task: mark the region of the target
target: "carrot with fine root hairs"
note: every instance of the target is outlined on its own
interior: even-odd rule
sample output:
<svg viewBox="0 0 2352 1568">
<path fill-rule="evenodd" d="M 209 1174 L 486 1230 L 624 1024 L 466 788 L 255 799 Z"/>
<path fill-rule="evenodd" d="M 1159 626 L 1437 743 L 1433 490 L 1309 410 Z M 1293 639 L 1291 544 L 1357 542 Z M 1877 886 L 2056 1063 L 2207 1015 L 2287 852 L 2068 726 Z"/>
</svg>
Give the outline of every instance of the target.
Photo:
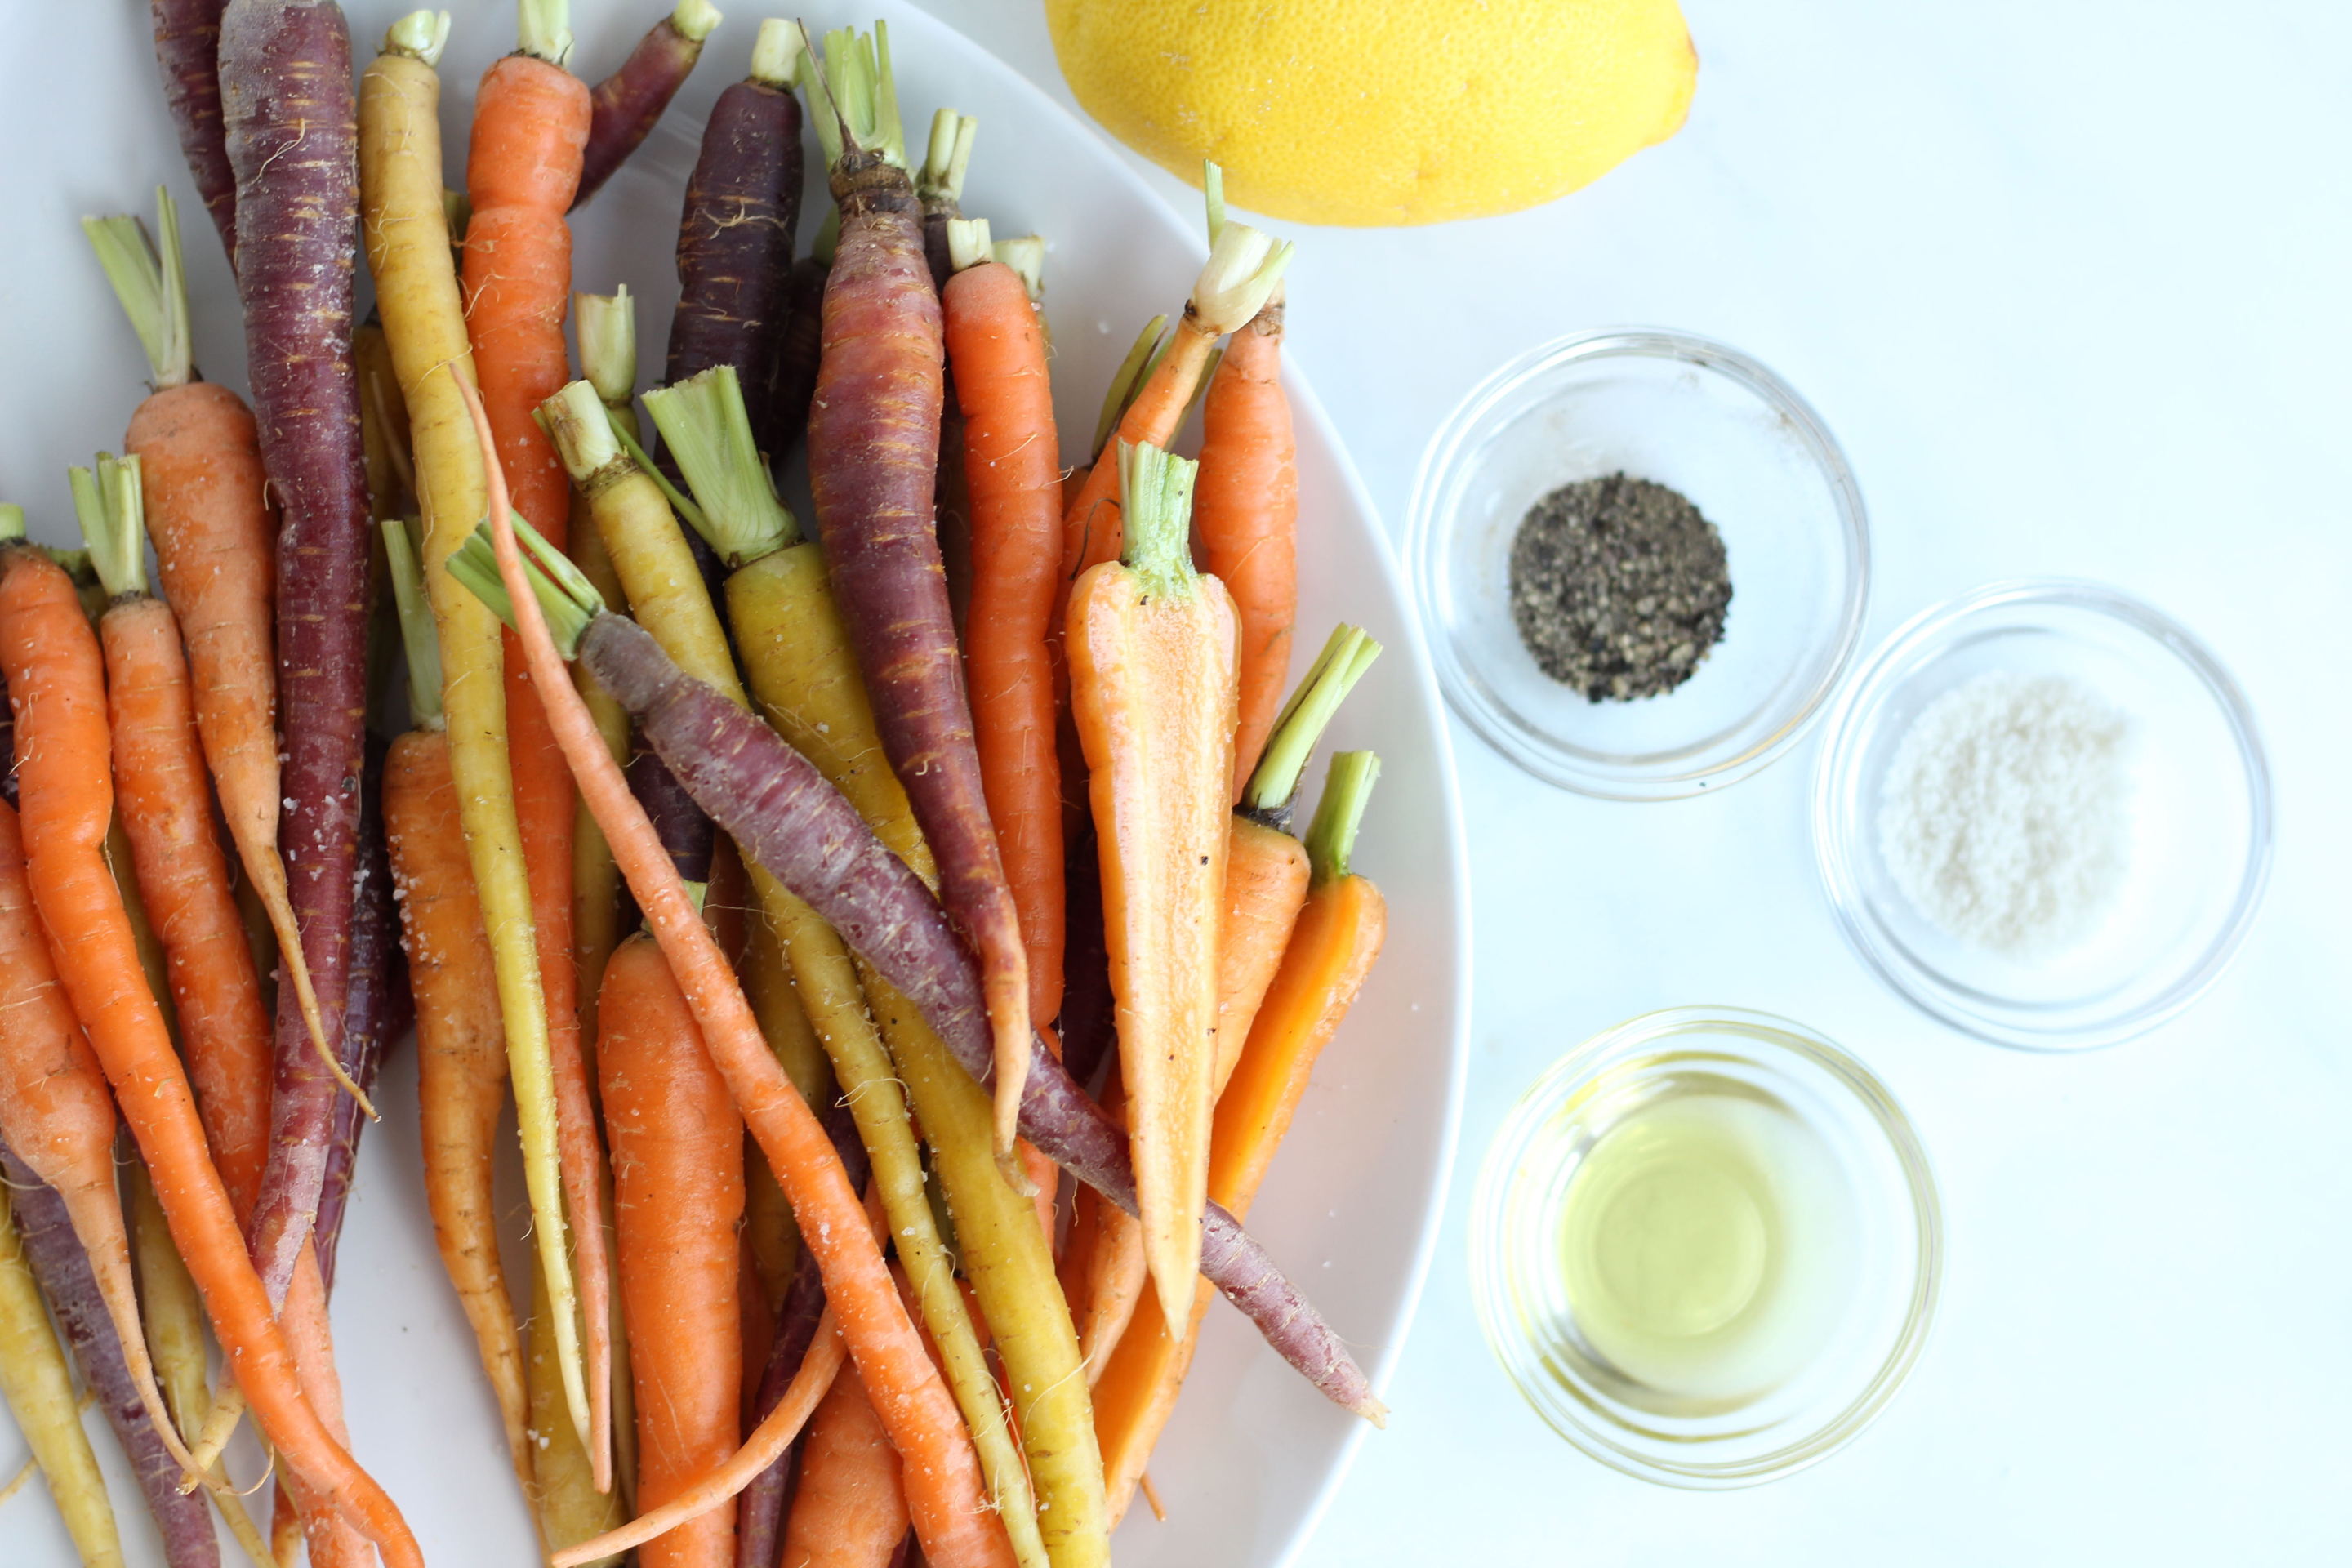
<svg viewBox="0 0 2352 1568">
<path fill-rule="evenodd" d="M 511 616 L 505 580 L 541 598 L 529 603 L 530 639 L 544 637 L 548 663 L 576 656 L 633 712 L 645 737 L 749 858 L 786 878 L 793 891 L 853 942 L 861 957 L 914 1005 L 966 1071 L 984 1087 L 992 1069 L 992 1042 L 975 963 L 928 889 L 872 832 L 809 761 L 720 691 L 686 675 L 641 626 L 603 610 L 591 587 L 551 548 L 536 544 L 529 570 L 510 540 L 529 537 L 509 523 L 503 544 L 487 523 L 455 562 L 465 580 Z M 1211 1205 L 1202 1222 L 1201 1268 L 1302 1374 L 1336 1404 L 1378 1423 L 1386 1414 L 1354 1360 L 1314 1308 L 1223 1208 Z M 1023 1133 L 1064 1167 L 1132 1214 L 1137 1199 L 1127 1137 L 1042 1047 L 1033 1058 L 1024 1104 Z M 588 723 L 580 712 L 580 743 L 566 748 L 583 777 L 611 763 L 587 757 Z M 614 821 L 630 813 L 652 856 L 659 853 L 632 800 L 606 801 Z M 626 797 L 614 769 L 614 794 Z M 681 887 L 677 908 L 691 910 Z"/>
<path fill-rule="evenodd" d="M 231 0 L 223 16 L 218 62 L 228 155 L 238 180 L 236 261 L 261 459 L 281 516 L 275 605 L 283 762 L 279 844 L 316 1013 L 280 996 L 270 1151 L 250 1232 L 254 1258 L 273 1302 L 282 1300 L 321 1192 L 332 1104 L 338 1089 L 354 1090 L 328 1044 L 341 1033 L 356 868 L 359 791 L 350 785 L 362 774 L 371 531 L 358 385 L 352 347 L 357 184 L 351 54 L 342 15 L 331 0 Z"/>
<path fill-rule="evenodd" d="M 657 944 L 641 934 L 621 944 L 607 965 L 600 1004 L 599 1068 L 614 1174 L 618 1273 L 630 1329 L 639 1426 L 639 1508 L 667 1503 L 698 1473 L 724 1462 L 736 1447 L 740 1418 L 741 1348 L 737 1292 L 744 1184 L 742 1124 Z M 733 1568 L 736 1512 L 730 1502 L 708 1511 L 640 1549 L 645 1568 Z"/>
<path fill-rule="evenodd" d="M 139 1314 L 127 1228 L 116 1181 L 112 1152 L 118 1121 L 99 1064 L 59 984 L 41 920 L 17 814 L 0 805 L 0 1136 L 65 1205 L 122 1351 L 131 1384 L 173 1460 L 189 1461 L 156 1384 Z M 19 777 L 35 766 L 36 737 L 24 728 L 25 696 L 11 680 L 11 696 L 19 708 Z M 10 558 L 26 558 L 21 545 L 7 548 Z M 107 765 L 102 753 L 95 762 L 102 774 Z"/>
<path fill-rule="evenodd" d="M 499 463 L 519 511 L 560 548 L 568 536 L 569 490 L 562 468 L 531 410 L 569 378 L 564 323 L 570 299 L 572 239 L 565 216 L 576 195 L 593 115 L 590 90 L 569 68 L 568 0 L 525 0 L 519 5 L 519 48 L 490 65 L 478 87 L 466 174 L 470 212 L 463 245 L 462 281 L 478 389 L 490 420 Z M 587 1426 L 583 1436 L 600 1489 L 611 1484 L 612 1312 L 610 1267 L 604 1249 L 603 1163 L 579 1023 L 572 931 L 572 826 L 578 802 L 519 651 L 505 640 L 504 666 L 510 777 L 530 896 L 555 1098 L 559 1155 L 584 1335 Z"/>
<path fill-rule="evenodd" d="M 901 1463 L 892 1448 L 853 1369 L 839 1375 L 811 1422 L 797 1490 L 784 1537 L 782 1568 L 886 1568 L 907 1537 L 908 1519 Z"/>
<path fill-rule="evenodd" d="M 1164 447 L 1172 440 L 1200 384 L 1217 340 L 1250 322 L 1274 291 L 1292 258 L 1293 247 L 1244 225 L 1223 222 L 1221 202 L 1211 209 L 1211 255 L 1171 335 L 1119 418 L 1112 439 L 1131 445 Z M 1079 576 L 1096 565 L 1118 559 L 1123 553 L 1119 465 L 1098 460 L 1064 515 L 1064 597 Z"/>
<path fill-rule="evenodd" d="M 1004 1534 L 986 1510 L 976 1458 L 950 1401 L 890 1282 L 875 1237 L 822 1127 L 766 1047 L 735 976 L 570 684 L 524 566 L 501 479 L 492 470 L 483 538 L 497 562 L 497 578 L 471 577 L 505 599 L 573 775 L 592 805 L 737 1104 L 790 1197 L 846 1340 L 899 1451 L 922 1479 L 912 1507 L 928 1559 L 941 1568 L 1010 1562 Z M 488 422 L 469 387 L 458 383 L 482 445 L 488 446 Z M 551 551 L 541 558 L 570 574 L 574 589 L 593 592 Z M 713 693 L 723 713 L 757 722 Z"/>
<path fill-rule="evenodd" d="M 443 1266 L 466 1313 L 501 1415 L 514 1468 L 527 1486 L 532 1474 L 521 1349 L 499 1253 L 492 1181 L 497 1130 L 504 1096 L 507 1063 L 490 947 L 467 855 L 441 707 L 442 681 L 431 618 L 404 525 L 384 524 L 388 568 L 408 658 L 409 698 L 414 728 L 393 742 L 384 768 L 384 815 L 416 1018 L 420 1115 L 425 1195 Z"/>
<path fill-rule="evenodd" d="M 1338 753 L 1306 841 L 1313 865 L 1313 885 L 1284 959 L 1216 1110 L 1210 1187 L 1216 1200 L 1245 1215 L 1305 1094 L 1313 1066 L 1341 1024 L 1376 961 L 1385 934 L 1385 906 L 1375 885 L 1350 868 L 1354 840 L 1379 768 L 1370 751 Z M 1169 1416 L 1192 1358 L 1210 1295 L 1204 1284 L 1197 1292 L 1178 1335 L 1153 1305 L 1140 1310 L 1095 1390 L 1112 1506 L 1123 1515 Z"/>
<path fill-rule="evenodd" d="M 669 332 L 664 380 L 674 384 L 724 363 L 737 369 L 758 429 L 765 431 L 770 382 L 789 310 L 789 275 L 803 180 L 800 107 L 792 89 L 802 46 L 795 25 L 771 17 L 760 26 L 746 78 L 727 87 L 710 111 L 683 202 L 675 261 L 681 292 Z"/>
<path fill-rule="evenodd" d="M 1288 666 L 1297 605 L 1297 475 L 1291 411 L 1279 380 L 1284 305 L 1280 288 L 1244 327 L 1234 331 L 1207 388 L 1194 511 L 1206 566 L 1233 594 L 1240 621 L 1240 698 L 1233 793 L 1239 799 L 1272 730 Z"/>
<path fill-rule="evenodd" d="M 898 782 L 883 763 L 854 659 L 828 594 L 821 558 L 778 500 L 758 450 L 734 367 L 723 364 L 647 396 L 647 406 L 694 492 L 697 527 L 730 570 L 726 589 L 748 665 L 769 688 L 787 670 L 824 691 L 834 705 L 814 722 L 790 704 L 770 708 L 805 744 L 817 747 L 900 828 L 893 847 L 922 873 L 932 865 Z M 765 910 L 787 948 L 800 994 L 872 1158 L 895 1244 L 921 1283 L 921 1311 L 1020 1562 L 1045 1559 L 1034 1522 L 1029 1481 L 939 1232 L 902 1088 L 867 1008 L 851 953 L 810 909 L 763 871 L 756 879 Z M 657 641 L 685 668 L 743 707 L 749 705 L 714 608 L 667 517 L 646 516 L 631 557 L 660 546 L 670 561 L 664 576 L 678 584 L 643 612 Z M 578 383 L 545 408 L 570 466 L 596 495 L 600 520 L 633 492 L 655 509 L 646 479 L 613 444 Z"/>
<path fill-rule="evenodd" d="M 331 1055 L 278 840 L 282 797 L 273 614 L 276 542 L 256 417 L 234 391 L 197 379 L 192 357 L 183 252 L 175 204 L 159 186 L 157 243 L 151 244 L 134 217 L 85 219 L 86 232 L 147 354 L 153 391 L 133 414 L 124 435 L 125 452 L 140 461 L 148 534 L 154 546 L 163 595 L 176 616 L 185 647 L 196 725 L 224 817 L 251 891 L 268 917 L 296 1005 L 318 1052 Z"/>
<path fill-rule="evenodd" d="M 11 1193 L 0 1184 L 0 1391 L 40 1469 L 84 1568 L 123 1568 L 119 1534 L 103 1477 L 81 1421 L 68 1367 L 12 1221 Z"/>
<path fill-rule="evenodd" d="M 334 1439 L 302 1394 L 288 1345 L 238 1230 L 220 1174 L 211 1163 L 186 1079 L 140 969 L 122 905 L 100 852 L 114 801 L 109 774 L 101 656 L 69 577 L 48 559 L 20 546 L 0 550 L 0 661 L 15 711 L 30 887 L 63 984 L 150 1169 L 176 1243 L 205 1299 L 216 1338 L 236 1369 L 240 1386 L 282 1461 L 362 1529 L 393 1568 L 421 1568 L 422 1557 L 395 1506 Z"/>
<path fill-rule="evenodd" d="M 1123 560 L 1090 569 L 1071 595 L 1066 640 L 1074 717 L 1091 774 L 1089 788 L 1101 858 L 1107 936 L 1147 1263 L 1160 1300 L 1173 1316 L 1189 1300 L 1199 1261 L 1216 1049 L 1216 940 L 1223 904 L 1235 684 L 1234 606 L 1223 585 L 1193 570 L 1187 547 L 1193 464 L 1157 448 L 1121 444 L 1116 451 L 1129 517 Z"/>
<path fill-rule="evenodd" d="M 217 66 L 220 27 L 226 0 L 150 0 L 155 50 L 163 80 L 164 94 L 194 186 L 221 237 L 234 269 L 236 248 L 236 178 L 226 150 Z"/>
<path fill-rule="evenodd" d="M 675 7 L 643 36 L 619 68 L 596 86 L 592 93 L 592 120 L 582 160 L 582 171 L 572 205 L 575 209 L 591 198 L 645 140 L 696 66 L 706 40 L 723 17 L 708 0 L 678 0 Z"/>
<path fill-rule="evenodd" d="M 1048 642 L 1060 551 L 1059 451 L 1043 323 L 1018 273 L 986 254 L 984 224 L 948 231 L 957 269 L 941 294 L 945 345 L 965 424 L 965 470 L 972 511 L 973 585 L 965 653 L 980 771 L 1028 956 L 1031 1015 L 1039 1021 L 1055 1019 L 1062 1006 L 1064 914 L 1061 779 L 1055 747 L 1055 690 Z"/>
<path fill-rule="evenodd" d="M 999 1157 L 1025 1189 L 1012 1157 L 1032 1039 L 1025 949 L 982 782 L 960 655 L 932 516 L 943 386 L 939 302 L 929 278 L 916 195 L 907 173 L 886 28 L 868 38 L 845 29 L 827 34 L 824 64 L 806 76 L 841 216 L 840 240 L 824 293 L 823 350 L 808 433 L 812 494 L 835 595 L 868 683 L 885 752 L 901 779 L 939 864 L 942 901 L 981 958 L 995 1061 L 994 1134 Z"/>
<path fill-rule="evenodd" d="M 568 1163 L 531 896 L 515 803 L 503 651 L 497 619 L 442 571 L 442 564 L 484 513 L 488 475 L 463 399 L 474 372 L 444 195 L 436 62 L 447 38 L 446 17 L 421 10 L 395 22 L 361 83 L 361 175 L 364 237 L 388 346 L 408 410 L 425 536 L 420 563 L 437 629 L 449 766 L 475 887 L 491 950 L 500 1023 L 517 1110 L 534 1251 L 549 1283 L 555 1361 L 575 1431 L 589 1434 L 593 1412 L 583 1355 L 566 1210 L 566 1177 L 576 1175 L 578 1161 Z M 584 1061 L 568 1080 L 584 1088 Z"/>
</svg>

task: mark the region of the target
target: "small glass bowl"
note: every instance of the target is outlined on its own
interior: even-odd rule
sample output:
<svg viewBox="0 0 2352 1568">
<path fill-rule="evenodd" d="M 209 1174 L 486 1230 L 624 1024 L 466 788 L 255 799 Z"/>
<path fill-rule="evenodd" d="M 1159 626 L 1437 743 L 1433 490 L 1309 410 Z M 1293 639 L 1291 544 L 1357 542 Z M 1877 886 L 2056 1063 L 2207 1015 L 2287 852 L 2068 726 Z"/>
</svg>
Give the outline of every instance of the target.
<svg viewBox="0 0 2352 1568">
<path fill-rule="evenodd" d="M 1875 652 L 1833 709 L 1819 764 L 1813 803 L 1813 840 L 1822 885 L 1849 943 L 1879 976 L 1927 1014 L 1990 1043 L 2044 1052 L 2096 1047 L 2135 1037 L 2184 1011 L 2219 978 L 2242 940 L 2267 882 L 2272 844 L 2270 782 L 2263 746 L 2246 700 L 2220 662 L 2189 632 L 2156 610 L 2107 586 L 2069 580 L 1996 582 L 1916 616 Z M 2126 879 L 2101 928 L 2077 945 L 2034 963 L 1982 950 L 1946 934 L 1913 907 L 1886 866 L 1878 837 L 1882 784 L 1896 750 L 1921 710 L 1954 687 L 1990 671 L 2074 676 L 2131 717 L 2133 791 Z"/>
<path fill-rule="evenodd" d="M 1924 1149 L 1895 1099 L 1866 1069 L 1823 1037 L 1786 1019 L 1738 1008 L 1686 1007 L 1644 1015 L 1595 1037 L 1564 1057 L 1521 1097 L 1488 1149 L 1473 1201 L 1469 1262 L 1476 1306 L 1486 1341 L 1522 1394 L 1555 1430 L 1591 1458 L 1633 1477 L 1687 1489 L 1728 1489 L 1769 1481 L 1812 1465 L 1853 1438 L 1888 1403 L 1920 1354 L 1933 1316 L 1944 1262 L 1939 1201 Z M 1580 1335 L 1559 1264 L 1564 1199 L 1585 1155 L 1629 1114 L 1664 1100 L 1699 1093 L 1760 1101 L 1792 1117 L 1825 1152 L 1847 1198 L 1840 1290 L 1822 1322 L 1817 1350 L 1780 1384 L 1735 1404 L 1684 1407 L 1634 1392 Z"/>
<path fill-rule="evenodd" d="M 1868 580 L 1868 537 L 1863 501 L 1843 453 L 1811 408 L 1760 363 L 1717 342 L 1665 330 L 1622 329 L 1571 334 L 1507 364 L 1470 395 L 1441 427 L 1423 459 L 1412 501 L 1409 552 L 1418 604 L 1441 684 L 1456 712 L 1493 745 L 1536 776 L 1584 795 L 1625 801 L 1686 797 L 1753 774 L 1788 749 L 1825 700 L 1853 657 L 1861 629 Z M 1519 522 L 1535 501 L 1559 486 L 1622 471 L 1669 486 L 1692 500 L 1726 541 L 1733 594 L 1722 640 L 1680 689 L 1648 700 L 1594 702 L 1544 674 L 1522 644 L 1510 611 L 1509 554 Z"/>
</svg>

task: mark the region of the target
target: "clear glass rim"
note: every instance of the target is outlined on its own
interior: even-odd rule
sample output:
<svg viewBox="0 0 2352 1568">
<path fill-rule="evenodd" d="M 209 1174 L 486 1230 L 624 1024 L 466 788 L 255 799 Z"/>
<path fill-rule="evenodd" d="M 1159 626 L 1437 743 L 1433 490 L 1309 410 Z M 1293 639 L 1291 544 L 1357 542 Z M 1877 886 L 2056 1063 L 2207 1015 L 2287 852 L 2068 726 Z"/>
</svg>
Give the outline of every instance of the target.
<svg viewBox="0 0 2352 1568">
<path fill-rule="evenodd" d="M 1646 802 L 1690 798 L 1751 776 L 1785 754 L 1821 712 L 1852 665 L 1860 643 L 1872 574 L 1866 510 L 1848 459 L 1821 417 L 1796 391 L 1754 357 L 1706 337 L 1662 328 L 1618 327 L 1581 331 L 1553 340 L 1505 363 L 1479 383 L 1447 416 L 1423 453 L 1410 504 L 1407 545 L 1413 592 L 1440 685 L 1449 705 L 1476 733 L 1533 776 L 1576 793 L 1601 799 Z M 1818 678 L 1769 732 L 1734 752 L 1690 768 L 1597 768 L 1544 731 L 1523 722 L 1491 697 L 1457 653 L 1436 590 L 1451 518 L 1441 516 L 1440 498 L 1451 488 L 1466 447 L 1506 397 L 1530 381 L 1582 361 L 1622 357 L 1672 361 L 1701 366 L 1740 384 L 1784 418 L 1830 488 L 1850 563 L 1833 649 Z"/>
<path fill-rule="evenodd" d="M 2187 1011 L 2220 979 L 2242 945 L 2265 892 L 2273 858 L 2273 811 L 2269 763 L 2251 705 L 2234 679 L 2201 640 L 2163 612 L 2108 584 L 2062 577 L 1992 581 L 1912 616 L 1873 652 L 1832 710 L 1815 773 L 1811 816 L 1817 873 L 1838 927 L 1851 949 L 1879 979 L 1921 1012 L 1973 1037 L 2006 1047 L 2042 1054 L 2100 1049 L 2137 1037 Z M 1863 760 L 1862 737 L 1873 729 L 1878 710 L 1901 682 L 1892 677 L 1915 652 L 1979 614 L 2040 604 L 2089 610 L 2142 633 L 2185 665 L 2214 700 L 2233 737 L 2245 777 L 2249 811 L 2244 869 L 2222 928 L 2192 964 L 2157 995 L 2110 1017 L 2041 1029 L 1968 1005 L 1966 990 L 1902 956 L 1863 890 L 1857 862 L 1866 851 L 1849 811 Z"/>
<path fill-rule="evenodd" d="M 1782 1016 L 1738 1007 L 1691 1005 L 1644 1013 L 1593 1036 L 1554 1062 L 1517 1100 L 1489 1145 L 1472 1199 L 1470 1263 L 1474 1300 L 1487 1345 L 1520 1394 L 1548 1425 L 1584 1454 L 1622 1473 L 1683 1490 L 1725 1490 L 1761 1484 L 1811 1467 L 1853 1439 L 1885 1409 L 1916 1364 L 1932 1325 L 1945 1262 L 1940 1200 L 1925 1147 L 1894 1095 L 1861 1063 L 1821 1033 Z M 1527 1342 L 1507 1321 L 1507 1265 L 1496 1234 L 1507 1189 L 1534 1129 L 1616 1056 L 1656 1049 L 1678 1036 L 1734 1034 L 1753 1043 L 1762 1054 L 1784 1051 L 1825 1072 L 1868 1111 L 1901 1168 L 1915 1220 L 1914 1275 L 1905 1320 L 1885 1359 L 1853 1399 L 1813 1432 L 1759 1456 L 1724 1462 L 1671 1459 L 1613 1436 L 1627 1429 L 1615 1421 L 1584 1419 L 1566 1403 L 1549 1400 L 1537 1366 L 1521 1359 Z"/>
</svg>

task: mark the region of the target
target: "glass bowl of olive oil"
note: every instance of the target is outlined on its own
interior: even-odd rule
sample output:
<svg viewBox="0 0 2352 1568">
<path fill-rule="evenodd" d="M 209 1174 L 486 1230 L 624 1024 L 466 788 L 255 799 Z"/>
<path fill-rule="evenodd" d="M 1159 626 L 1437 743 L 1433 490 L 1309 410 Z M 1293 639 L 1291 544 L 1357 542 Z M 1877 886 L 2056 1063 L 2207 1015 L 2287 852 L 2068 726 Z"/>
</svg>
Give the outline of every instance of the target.
<svg viewBox="0 0 2352 1568">
<path fill-rule="evenodd" d="M 1804 1468 L 1853 1438 L 1888 1402 L 1918 1356 L 1931 1321 L 1943 1264 L 1939 1205 L 1926 1154 L 1899 1105 L 1867 1070 L 1826 1038 L 1790 1020 L 1734 1008 L 1685 1008 L 1643 1015 L 1572 1050 L 1532 1086 L 1507 1119 L 1486 1159 L 1472 1208 L 1471 1274 L 1485 1335 L 1523 1395 L 1570 1443 L 1613 1468 L 1663 1484 L 1706 1490 L 1749 1486 Z"/>
</svg>

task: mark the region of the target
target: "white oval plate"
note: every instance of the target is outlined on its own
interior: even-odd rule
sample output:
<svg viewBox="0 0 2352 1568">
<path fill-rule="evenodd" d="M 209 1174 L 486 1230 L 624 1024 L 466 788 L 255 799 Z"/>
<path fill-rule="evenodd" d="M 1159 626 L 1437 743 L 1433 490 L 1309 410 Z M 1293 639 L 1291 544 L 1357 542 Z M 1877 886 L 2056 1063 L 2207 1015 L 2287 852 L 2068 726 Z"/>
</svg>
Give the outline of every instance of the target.
<svg viewBox="0 0 2352 1568">
<path fill-rule="evenodd" d="M 1459 819 L 1440 703 L 1380 522 L 1329 423 L 1293 367 L 1301 491 L 1299 666 L 1341 617 L 1364 625 L 1390 647 L 1333 725 L 1331 747 L 1378 749 L 1384 763 L 1357 863 L 1388 895 L 1391 927 L 1384 958 L 1322 1065 L 1251 1225 L 1385 1386 L 1430 1258 L 1457 1124 L 1467 1009 L 1467 903 Z M 63 468 L 116 443 L 142 391 L 142 360 L 80 237 L 81 213 L 148 210 L 159 178 L 179 199 L 194 297 L 199 362 L 210 376 L 242 384 L 241 328 L 226 262 L 189 185 L 160 97 L 142 5 L 39 8 L 22 18 L 12 90 L 0 97 L 0 363 L 12 366 L 16 389 L 0 432 L 0 498 L 25 502 L 37 537 L 64 542 L 73 531 Z M 909 137 L 919 147 L 932 108 L 947 103 L 980 118 L 966 206 L 1002 237 L 1034 231 L 1048 236 L 1047 298 L 1066 458 L 1089 436 L 1108 376 L 1147 317 L 1180 309 L 1205 247 L 1201 222 L 1171 213 L 1094 132 L 968 39 L 908 5 L 812 8 L 811 27 L 887 18 Z M 399 1500 L 435 1564 L 506 1568 L 537 1560 L 536 1533 L 505 1462 L 493 1410 L 435 1252 L 418 1180 L 412 1055 L 394 1054 L 381 1098 L 386 1121 L 366 1136 L 333 1312 L 357 1454 Z M 1379 1436 L 1313 1394 L 1237 1314 L 1220 1305 L 1150 1473 L 1171 1517 L 1160 1523 L 1139 1503 L 1118 1539 L 1122 1565 L 1270 1565 L 1292 1555 L 1332 1492 L 1356 1441 Z M 731 6 L 698 71 L 654 138 L 578 218 L 574 286 L 604 291 L 624 279 L 639 297 L 645 375 L 655 377 L 673 299 L 676 220 L 703 113 L 747 61 L 756 9 Z M 473 82 L 511 39 L 510 5 L 463 6 L 444 70 L 449 178 L 459 178 Z M 661 6 L 658 0 L 576 0 L 577 66 L 591 76 L 611 68 Z M 0 1511 L 0 1562 L 69 1563 L 70 1549 L 38 1487 Z M 160 1563 L 160 1546 L 96 1416 L 90 1419 L 133 1563 Z M 348 5 L 361 63 L 405 5 L 363 0 Z M 1310 237 L 1293 275 L 1297 308 L 1314 310 L 1317 260 Z M 813 177 L 803 245 L 822 211 Z M 14 1472 L 14 1434 L 0 1439 L 0 1468 Z"/>
</svg>

